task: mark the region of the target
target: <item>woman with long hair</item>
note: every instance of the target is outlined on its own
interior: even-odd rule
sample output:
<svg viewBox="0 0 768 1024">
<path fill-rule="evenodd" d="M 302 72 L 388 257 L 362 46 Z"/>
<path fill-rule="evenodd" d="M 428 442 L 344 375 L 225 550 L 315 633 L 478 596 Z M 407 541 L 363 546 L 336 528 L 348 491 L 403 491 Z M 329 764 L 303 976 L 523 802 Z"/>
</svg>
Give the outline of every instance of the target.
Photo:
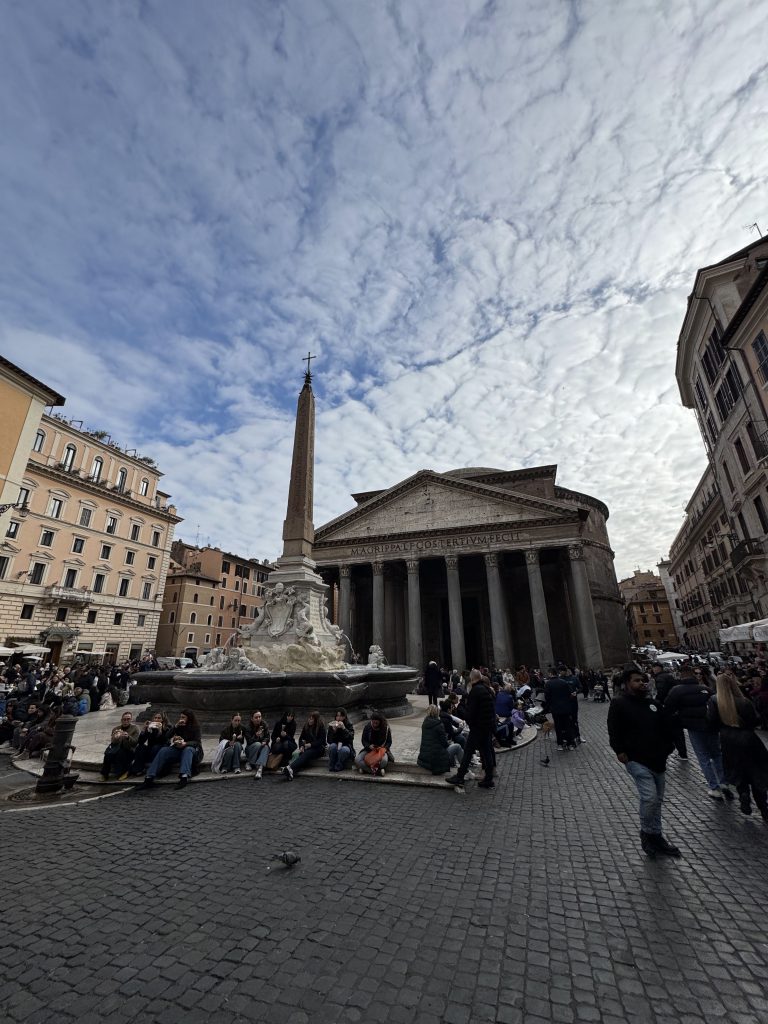
<svg viewBox="0 0 768 1024">
<path fill-rule="evenodd" d="M 345 708 L 338 708 L 333 721 L 329 724 L 327 734 L 329 765 L 329 772 L 339 772 L 343 771 L 349 759 L 354 756 L 354 727 L 349 720 Z"/>
<path fill-rule="evenodd" d="M 271 762 L 269 766 L 270 770 L 279 770 L 298 747 L 295 739 L 296 721 L 293 709 L 287 709 L 272 729 L 270 754 L 281 759 L 277 763 Z"/>
<path fill-rule="evenodd" d="M 463 753 L 462 747 L 456 742 L 450 743 L 441 719 L 439 710 L 436 705 L 428 705 L 426 716 L 422 723 L 421 740 L 417 763 L 421 767 L 429 771 L 434 775 L 445 774 L 455 766 Z"/>
<path fill-rule="evenodd" d="M 298 752 L 287 766 L 282 769 L 285 780 L 290 781 L 313 761 L 322 757 L 326 749 L 326 729 L 323 721 L 318 711 L 311 711 L 299 737 Z"/>
<path fill-rule="evenodd" d="M 170 732 L 168 745 L 159 749 L 148 770 L 144 781 L 139 788 L 145 790 L 153 786 L 157 775 L 162 774 L 175 764 L 179 766 L 179 780 L 176 788 L 182 788 L 187 785 L 195 768 L 201 762 L 203 755 L 200 727 L 193 712 L 185 709 L 180 712 L 177 723 Z"/>
<path fill-rule="evenodd" d="M 140 732 L 129 770 L 129 775 L 135 776 L 144 774 L 148 765 L 151 764 L 159 750 L 166 745 L 170 737 L 171 726 L 166 715 L 162 710 L 152 713 L 152 718 L 144 726 Z"/>
<path fill-rule="evenodd" d="M 384 775 L 386 766 L 393 758 L 391 753 L 392 737 L 386 718 L 381 712 L 373 711 L 369 721 L 364 728 L 362 736 L 362 747 L 355 759 L 355 766 L 359 772 L 363 772 L 367 767 L 372 775 Z M 366 761 L 368 755 L 376 755 L 371 757 Z"/>
<path fill-rule="evenodd" d="M 723 672 L 716 677 L 716 694 L 710 699 L 707 710 L 708 721 L 719 730 L 726 782 L 735 786 L 739 795 L 741 811 L 747 815 L 752 813 L 750 791 L 763 819 L 768 822 L 768 751 L 754 731 L 758 723 L 758 716 L 753 704 L 743 695 L 732 672 Z"/>
</svg>

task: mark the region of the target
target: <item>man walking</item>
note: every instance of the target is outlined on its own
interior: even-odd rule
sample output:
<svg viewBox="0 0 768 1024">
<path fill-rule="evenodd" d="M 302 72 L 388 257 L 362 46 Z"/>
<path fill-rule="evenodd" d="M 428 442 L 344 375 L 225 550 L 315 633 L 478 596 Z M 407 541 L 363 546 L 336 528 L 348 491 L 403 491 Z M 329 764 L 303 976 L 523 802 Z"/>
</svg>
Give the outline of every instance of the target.
<svg viewBox="0 0 768 1024">
<path fill-rule="evenodd" d="M 574 724 L 574 714 L 578 712 L 577 702 L 578 698 L 568 674 L 567 670 L 563 669 L 560 674 L 547 680 L 544 689 L 544 712 L 552 714 L 556 734 L 557 750 L 562 751 L 576 748 L 576 734 Z"/>
<path fill-rule="evenodd" d="M 427 665 L 424 672 L 424 683 L 428 698 L 428 703 L 437 705 L 439 697 L 442 695 L 442 681 L 441 672 L 436 662 L 432 660 Z"/>
<path fill-rule="evenodd" d="M 450 785 L 463 788 L 473 754 L 479 752 L 484 769 L 484 778 L 477 784 L 481 788 L 489 789 L 494 788 L 493 773 L 495 758 L 492 741 L 496 726 L 496 718 L 493 692 L 483 683 L 480 671 L 473 668 L 469 677 L 470 690 L 466 703 L 466 720 L 469 726 L 469 732 L 463 756 L 456 775 L 444 780 Z"/>
<path fill-rule="evenodd" d="M 689 739 L 708 786 L 707 795 L 716 800 L 734 800 L 734 794 L 725 783 L 719 735 L 710 725 L 707 719 L 707 706 L 713 692 L 696 676 L 696 671 L 689 662 L 679 669 L 680 680 L 669 691 L 664 703 L 664 711 L 676 730 L 687 729 Z"/>
<path fill-rule="evenodd" d="M 651 698 L 647 679 L 636 667 L 625 671 L 622 678 L 624 693 L 612 700 L 608 715 L 609 742 L 619 761 L 633 778 L 640 798 L 641 845 L 644 852 L 653 859 L 658 853 L 674 857 L 682 856 L 679 849 L 667 841 L 662 834 L 662 808 L 665 785 L 666 760 L 673 747 L 669 725 L 658 702 Z"/>
</svg>

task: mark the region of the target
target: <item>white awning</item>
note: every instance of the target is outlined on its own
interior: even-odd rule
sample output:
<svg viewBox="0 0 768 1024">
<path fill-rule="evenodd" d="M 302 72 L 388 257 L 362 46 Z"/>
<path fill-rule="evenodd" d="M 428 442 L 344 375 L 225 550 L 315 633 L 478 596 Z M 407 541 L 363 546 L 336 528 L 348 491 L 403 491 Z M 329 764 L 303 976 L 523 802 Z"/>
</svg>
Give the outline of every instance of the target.
<svg viewBox="0 0 768 1024">
<path fill-rule="evenodd" d="M 764 641 L 768 640 L 768 619 L 762 619 L 751 622 L 738 624 L 734 626 L 725 628 L 719 630 L 719 637 L 721 642 L 743 642 L 752 640 L 759 641 Z"/>
</svg>

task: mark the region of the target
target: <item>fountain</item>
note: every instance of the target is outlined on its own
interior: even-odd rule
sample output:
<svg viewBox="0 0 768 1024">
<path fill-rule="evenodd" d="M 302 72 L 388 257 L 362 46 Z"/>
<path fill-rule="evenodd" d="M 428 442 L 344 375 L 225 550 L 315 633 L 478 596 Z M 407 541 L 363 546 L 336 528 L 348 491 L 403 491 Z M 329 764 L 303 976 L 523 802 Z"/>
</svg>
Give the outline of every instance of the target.
<svg viewBox="0 0 768 1024">
<path fill-rule="evenodd" d="M 366 665 L 351 665 L 346 662 L 348 640 L 327 617 L 327 584 L 322 580 L 311 557 L 314 538 L 313 513 L 313 488 L 315 409 L 309 358 L 298 402 L 287 511 L 283 527 L 283 552 L 268 578 L 264 604 L 256 621 L 238 633 L 242 645 L 216 649 L 204 658 L 199 668 L 168 672 L 142 673 L 136 676 L 135 699 L 168 708 L 189 707 L 205 725 L 220 725 L 236 711 L 247 713 L 255 707 L 268 714 L 277 714 L 291 706 L 299 715 L 314 708 L 327 712 L 343 705 L 354 720 L 363 717 L 366 708 L 378 707 L 392 717 L 408 712 L 406 694 L 414 689 L 419 673 L 410 666 L 388 666 L 379 647 L 371 649 Z"/>
</svg>

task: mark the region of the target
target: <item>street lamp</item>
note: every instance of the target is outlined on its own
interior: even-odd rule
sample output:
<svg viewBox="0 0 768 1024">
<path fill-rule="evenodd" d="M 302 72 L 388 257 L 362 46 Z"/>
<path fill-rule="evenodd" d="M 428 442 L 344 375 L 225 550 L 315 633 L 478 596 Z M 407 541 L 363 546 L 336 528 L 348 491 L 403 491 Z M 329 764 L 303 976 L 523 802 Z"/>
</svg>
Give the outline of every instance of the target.
<svg viewBox="0 0 768 1024">
<path fill-rule="evenodd" d="M 19 502 L 0 505 L 0 515 L 12 509 L 18 510 L 18 513 L 21 518 L 25 518 L 28 514 L 30 510 L 26 501 Z"/>
</svg>

